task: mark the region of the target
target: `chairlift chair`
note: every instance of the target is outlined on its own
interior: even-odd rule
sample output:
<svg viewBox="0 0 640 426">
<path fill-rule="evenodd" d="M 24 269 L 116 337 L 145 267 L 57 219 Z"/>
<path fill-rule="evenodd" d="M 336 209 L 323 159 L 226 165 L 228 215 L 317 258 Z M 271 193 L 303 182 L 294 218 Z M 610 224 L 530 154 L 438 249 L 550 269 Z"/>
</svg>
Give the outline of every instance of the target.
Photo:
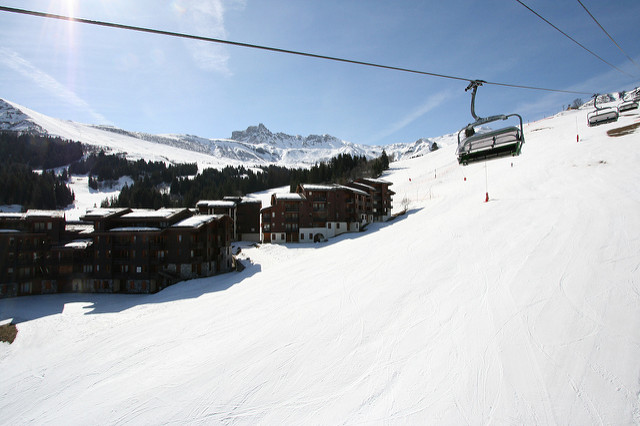
<svg viewBox="0 0 640 426">
<path fill-rule="evenodd" d="M 618 111 L 621 112 L 629 111 L 630 110 L 637 109 L 639 105 L 638 102 L 633 101 L 629 100 L 630 101 L 625 101 L 621 103 L 618 107 Z"/>
<path fill-rule="evenodd" d="M 593 95 L 594 101 L 594 105 L 595 111 L 588 113 L 587 118 L 587 123 L 589 127 L 591 127 L 599 125 L 617 121 L 619 116 L 619 112 L 617 107 L 606 107 L 602 108 L 597 106 L 597 99 L 599 94 Z"/>
<path fill-rule="evenodd" d="M 485 81 L 479 80 L 471 82 L 465 91 L 472 89 L 471 113 L 475 121 L 466 126 L 458 132 L 458 145 L 457 152 L 459 164 L 466 165 L 470 163 L 509 156 L 520 156 L 522 145 L 524 141 L 523 122 L 522 117 L 518 114 L 500 115 L 496 115 L 485 118 L 478 117 L 475 112 L 475 100 L 477 89 Z M 489 131 L 476 132 L 474 127 L 501 120 L 506 120 L 511 117 L 518 117 L 519 121 L 519 126 L 511 126 Z M 460 136 L 464 133 L 463 137 Z"/>
</svg>

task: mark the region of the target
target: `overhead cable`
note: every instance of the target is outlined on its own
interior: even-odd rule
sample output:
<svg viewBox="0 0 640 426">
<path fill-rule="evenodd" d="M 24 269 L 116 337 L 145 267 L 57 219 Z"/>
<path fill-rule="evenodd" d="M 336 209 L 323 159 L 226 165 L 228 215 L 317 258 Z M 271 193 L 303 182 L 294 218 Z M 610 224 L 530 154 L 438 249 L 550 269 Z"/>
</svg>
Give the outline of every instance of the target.
<svg viewBox="0 0 640 426">
<path fill-rule="evenodd" d="M 120 29 L 154 34 L 229 45 L 263 50 L 273 52 L 282 53 L 340 62 L 411 73 L 455 80 L 464 81 L 474 81 L 478 79 L 474 78 L 468 78 L 405 68 L 360 61 L 304 52 L 240 42 L 219 39 L 188 34 L 121 24 L 46 13 L 2 6 L 0 6 L 1 11 L 67 21 Z M 485 84 L 516 88 L 544 91 L 577 94 L 586 94 L 591 95 L 591 93 L 568 90 L 546 88 L 497 82 L 486 81 Z"/>
<path fill-rule="evenodd" d="M 553 24 L 527 5 L 520 0 L 515 0 L 545 22 L 551 26 L 586 51 L 614 69 L 630 77 L 635 79 L 636 77 L 624 71 L 612 64 L 607 61 L 595 53 L 573 38 Z"/>
<path fill-rule="evenodd" d="M 618 48 L 629 60 L 639 68 L 640 68 L 640 65 L 637 64 L 622 48 L 605 29 L 600 23 L 587 8 L 582 2 L 581 0 L 577 0 L 578 2 L 584 9 L 594 21 Z"/>
</svg>

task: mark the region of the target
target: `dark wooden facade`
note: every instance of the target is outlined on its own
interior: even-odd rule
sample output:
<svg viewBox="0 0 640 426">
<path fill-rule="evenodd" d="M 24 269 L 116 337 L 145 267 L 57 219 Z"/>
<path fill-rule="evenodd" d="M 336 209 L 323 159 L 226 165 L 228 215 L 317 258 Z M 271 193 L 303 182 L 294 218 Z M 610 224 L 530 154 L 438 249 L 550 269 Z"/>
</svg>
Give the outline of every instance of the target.
<svg viewBox="0 0 640 426">
<path fill-rule="evenodd" d="M 187 209 L 134 210 L 126 209 L 91 209 L 80 219 L 93 225 L 88 233 L 86 227 L 65 226 L 64 212 L 47 212 L 31 211 L 19 214 L 0 214 L 0 297 L 63 292 L 106 292 L 151 293 L 180 280 L 211 275 L 231 270 L 232 266 L 231 244 L 232 222 L 228 215 L 195 215 Z"/>
<path fill-rule="evenodd" d="M 391 214 L 393 191 L 389 190 L 390 182 L 379 180 L 368 180 L 364 182 L 353 182 L 348 185 L 336 185 L 300 184 L 294 193 L 282 194 L 272 194 L 270 206 L 262 209 L 262 242 L 310 242 L 321 241 L 348 232 L 358 232 L 369 222 L 387 220 Z"/>
<path fill-rule="evenodd" d="M 260 241 L 260 211 L 262 207 L 262 202 L 258 199 L 253 199 L 245 197 L 227 196 L 222 200 L 201 200 L 196 205 L 197 211 L 201 214 L 227 214 L 232 220 L 232 227 L 233 231 L 232 238 L 233 241 Z"/>
</svg>

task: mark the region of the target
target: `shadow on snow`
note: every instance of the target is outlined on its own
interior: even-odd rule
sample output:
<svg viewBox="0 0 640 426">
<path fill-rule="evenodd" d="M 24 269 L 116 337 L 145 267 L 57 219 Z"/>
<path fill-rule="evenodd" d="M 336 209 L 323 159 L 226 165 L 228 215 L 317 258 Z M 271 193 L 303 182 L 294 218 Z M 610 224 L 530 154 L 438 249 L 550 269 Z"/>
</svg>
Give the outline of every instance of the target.
<svg viewBox="0 0 640 426">
<path fill-rule="evenodd" d="M 47 295 L 37 295 L 0 299 L 0 323 L 10 322 L 17 324 L 52 315 L 63 313 L 66 304 L 82 304 L 84 315 L 121 312 L 138 305 L 167 303 L 172 301 L 198 298 L 202 295 L 226 290 L 234 285 L 238 284 L 261 271 L 261 265 L 252 265 L 247 266 L 242 272 L 233 272 L 179 282 L 154 294 L 90 293 L 62 293 Z"/>
</svg>

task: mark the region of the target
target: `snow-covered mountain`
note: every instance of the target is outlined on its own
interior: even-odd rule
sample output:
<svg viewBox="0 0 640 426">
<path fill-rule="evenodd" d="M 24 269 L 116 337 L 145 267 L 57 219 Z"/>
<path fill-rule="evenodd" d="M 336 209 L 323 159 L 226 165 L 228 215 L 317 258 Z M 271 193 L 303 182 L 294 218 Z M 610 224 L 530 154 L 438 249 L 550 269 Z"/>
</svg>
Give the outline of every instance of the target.
<svg viewBox="0 0 640 426">
<path fill-rule="evenodd" d="M 240 254 L 246 270 L 183 282 L 152 295 L 66 294 L 0 299 L 0 323 L 13 320 L 19 331 L 13 344 L 0 343 L 0 425 L 33 424 L 254 424 L 565 425 L 640 425 L 640 191 L 638 187 L 640 153 L 639 110 L 623 112 L 618 122 L 587 128 L 587 109 L 569 111 L 525 126 L 526 141 L 521 156 L 462 167 L 457 163 L 454 145 L 445 145 L 428 155 L 395 162 L 382 178 L 393 183 L 395 211 L 408 199 L 410 212 L 394 221 L 372 225 L 363 233 L 345 234 L 324 244 L 244 245 Z"/>
<path fill-rule="evenodd" d="M 360 145 L 344 141 L 329 135 L 294 136 L 283 133 L 273 133 L 262 124 L 251 126 L 242 131 L 234 131 L 229 139 L 211 139 L 190 135 L 179 135 L 175 134 L 159 135 L 124 130 L 111 126 L 82 124 L 53 118 L 8 101 L 0 99 L 0 130 L 9 130 L 53 135 L 90 145 L 110 152 L 125 153 L 129 158 L 171 162 L 197 162 L 201 168 L 242 165 L 251 166 L 276 164 L 287 167 L 307 167 L 345 153 L 371 158 L 379 156 L 385 148 L 388 155 L 396 159 L 402 159 L 427 154 L 433 142 L 425 139 L 421 139 L 411 144 L 396 144 L 388 147 Z"/>
</svg>

